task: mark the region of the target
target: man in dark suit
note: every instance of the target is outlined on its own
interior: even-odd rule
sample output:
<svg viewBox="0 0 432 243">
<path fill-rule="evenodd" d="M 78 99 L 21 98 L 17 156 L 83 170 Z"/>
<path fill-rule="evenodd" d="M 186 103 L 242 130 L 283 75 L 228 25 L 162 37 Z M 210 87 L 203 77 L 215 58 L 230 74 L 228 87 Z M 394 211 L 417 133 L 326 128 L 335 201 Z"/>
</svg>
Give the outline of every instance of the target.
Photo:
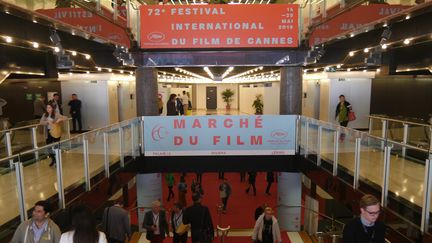
<svg viewBox="0 0 432 243">
<path fill-rule="evenodd" d="M 152 243 L 162 243 L 167 235 L 169 231 L 165 211 L 162 211 L 160 207 L 161 203 L 158 201 L 154 201 L 152 204 L 152 210 L 146 213 L 144 217 L 143 226 L 147 231 L 146 238 L 148 240 Z"/>
<path fill-rule="evenodd" d="M 213 241 L 214 235 L 214 230 L 211 216 L 208 207 L 201 205 L 201 194 L 194 194 L 192 197 L 194 204 L 186 209 L 183 216 L 183 224 L 191 224 L 191 233 L 192 243 L 198 243 L 196 242 L 205 243 L 209 243 Z"/>
</svg>

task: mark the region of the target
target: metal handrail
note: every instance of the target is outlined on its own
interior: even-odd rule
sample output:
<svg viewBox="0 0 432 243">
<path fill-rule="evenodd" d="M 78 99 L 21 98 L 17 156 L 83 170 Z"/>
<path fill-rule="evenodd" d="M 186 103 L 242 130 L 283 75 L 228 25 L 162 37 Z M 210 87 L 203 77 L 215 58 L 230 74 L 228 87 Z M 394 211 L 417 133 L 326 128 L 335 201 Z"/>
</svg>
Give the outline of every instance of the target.
<svg viewBox="0 0 432 243">
<path fill-rule="evenodd" d="M 322 126 L 324 129 L 336 131 L 337 130 L 345 130 L 349 132 L 355 133 L 359 135 L 359 137 L 364 137 L 362 136 L 368 137 L 385 142 L 391 143 L 397 145 L 404 147 L 422 152 L 432 152 L 427 149 L 422 148 L 392 140 L 385 138 L 380 137 L 370 134 L 367 132 L 359 131 L 351 128 L 345 127 L 343 127 L 339 125 L 324 121 L 318 120 L 311 118 L 302 116 L 303 119 L 305 119 L 315 125 Z M 428 126 L 432 129 L 431 125 Z M 374 117 L 372 116 L 368 116 L 372 118 Z"/>
<path fill-rule="evenodd" d="M 0 133 L 5 133 L 14 131 L 19 130 L 30 128 L 41 126 L 43 126 L 42 124 L 38 123 L 34 124 L 13 128 L 2 130 L 0 130 Z M 63 121 L 68 121 L 68 122 L 73 119 L 69 117 L 68 118 Z"/>
<path fill-rule="evenodd" d="M 368 117 L 371 118 L 380 120 L 384 120 L 389 121 L 396 122 L 404 124 L 409 124 L 413 125 L 420 126 L 428 127 L 432 129 L 432 125 L 424 123 L 410 122 L 412 121 L 401 120 L 390 118 L 388 118 L 380 116 L 369 115 Z"/>
<path fill-rule="evenodd" d="M 312 212 L 318 214 L 318 215 L 337 223 L 342 225 L 344 228 L 345 224 L 345 223 L 342 222 L 324 214 L 320 212 L 316 211 L 313 209 L 307 207 L 303 205 L 291 205 L 279 204 L 275 207 L 277 208 L 281 207 L 290 208 L 299 208 L 299 207 Z"/>
<path fill-rule="evenodd" d="M 53 143 L 36 148 L 35 148 L 17 153 L 18 154 L 13 154 L 7 157 L 0 158 L 0 161 L 11 160 L 24 155 L 34 153 L 44 149 L 48 149 L 54 146 L 58 145 L 58 146 L 63 143 L 71 142 L 76 139 L 81 137 L 84 138 L 84 137 L 101 131 L 102 130 L 110 129 L 110 128 L 115 130 L 116 129 L 123 128 L 131 125 L 131 121 L 135 120 L 139 121 L 140 117 L 137 117 L 119 122 L 103 127 L 92 130 L 84 133 L 78 134 L 70 138 L 67 138 L 63 140 Z"/>
</svg>

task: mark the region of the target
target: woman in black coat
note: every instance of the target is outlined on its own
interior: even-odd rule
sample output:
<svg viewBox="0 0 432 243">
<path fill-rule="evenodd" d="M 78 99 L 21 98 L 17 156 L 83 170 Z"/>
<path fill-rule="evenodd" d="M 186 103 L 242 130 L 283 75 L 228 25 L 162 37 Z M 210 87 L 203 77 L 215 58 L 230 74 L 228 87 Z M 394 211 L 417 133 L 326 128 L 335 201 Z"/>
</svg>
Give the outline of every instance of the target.
<svg viewBox="0 0 432 243">
<path fill-rule="evenodd" d="M 175 94 L 171 94 L 168 101 L 167 102 L 167 116 L 177 116 L 178 114 L 176 107 L 176 96 Z"/>
</svg>

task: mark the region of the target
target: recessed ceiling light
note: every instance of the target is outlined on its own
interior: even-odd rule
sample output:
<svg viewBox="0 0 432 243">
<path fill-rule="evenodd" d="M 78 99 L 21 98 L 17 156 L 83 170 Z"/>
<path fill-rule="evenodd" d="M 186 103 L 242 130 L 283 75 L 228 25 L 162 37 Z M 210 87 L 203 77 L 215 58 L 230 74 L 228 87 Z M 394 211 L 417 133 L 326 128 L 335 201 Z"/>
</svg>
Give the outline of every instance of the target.
<svg viewBox="0 0 432 243">
<path fill-rule="evenodd" d="M 382 49 L 387 49 L 388 45 L 387 44 L 383 44 L 381 45 Z"/>
<path fill-rule="evenodd" d="M 59 51 L 60 53 L 60 48 L 58 47 L 54 47 L 54 51 L 58 53 Z"/>
<path fill-rule="evenodd" d="M 34 23 L 38 23 L 37 20 L 33 20 L 32 22 Z"/>
<path fill-rule="evenodd" d="M 34 48 L 39 48 L 39 43 L 35 42 L 33 42 L 32 45 Z"/>
<path fill-rule="evenodd" d="M 354 56 L 354 51 L 350 51 L 349 54 L 349 56 L 352 56 L 350 57 Z"/>
<path fill-rule="evenodd" d="M 369 51 L 368 47 L 367 49 L 366 47 L 364 50 L 364 53 L 368 53 Z"/>
<path fill-rule="evenodd" d="M 404 18 L 407 20 L 411 19 L 410 18 L 410 15 L 408 15 Z"/>
<path fill-rule="evenodd" d="M 91 58 L 91 55 L 87 54 L 85 54 L 85 57 L 87 60 Z"/>
<path fill-rule="evenodd" d="M 100 67 L 98 67 L 97 70 L 100 71 L 103 69 Z"/>
<path fill-rule="evenodd" d="M 77 55 L 77 52 L 76 51 L 72 51 L 72 55 L 75 56 Z"/>
<path fill-rule="evenodd" d="M 408 45 L 409 44 L 411 40 L 407 38 L 408 39 L 406 39 L 402 42 L 406 45 Z"/>
<path fill-rule="evenodd" d="M 13 41 L 12 37 L 8 36 L 6 36 L 5 39 L 7 43 L 12 43 Z"/>
</svg>

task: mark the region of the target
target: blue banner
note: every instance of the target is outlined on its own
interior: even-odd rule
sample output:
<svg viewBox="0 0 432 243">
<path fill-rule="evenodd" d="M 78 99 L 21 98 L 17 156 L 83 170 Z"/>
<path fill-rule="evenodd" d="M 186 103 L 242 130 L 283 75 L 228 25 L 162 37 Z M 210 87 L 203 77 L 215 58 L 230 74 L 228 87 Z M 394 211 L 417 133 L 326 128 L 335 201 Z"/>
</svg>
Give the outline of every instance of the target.
<svg viewBox="0 0 432 243">
<path fill-rule="evenodd" d="M 297 116 L 293 115 L 263 115 L 259 116 L 168 116 L 164 117 L 156 116 L 152 116 L 144 117 L 144 146 L 145 156 L 188 156 L 211 155 L 291 155 L 295 154 L 295 144 L 296 120 Z"/>
</svg>

